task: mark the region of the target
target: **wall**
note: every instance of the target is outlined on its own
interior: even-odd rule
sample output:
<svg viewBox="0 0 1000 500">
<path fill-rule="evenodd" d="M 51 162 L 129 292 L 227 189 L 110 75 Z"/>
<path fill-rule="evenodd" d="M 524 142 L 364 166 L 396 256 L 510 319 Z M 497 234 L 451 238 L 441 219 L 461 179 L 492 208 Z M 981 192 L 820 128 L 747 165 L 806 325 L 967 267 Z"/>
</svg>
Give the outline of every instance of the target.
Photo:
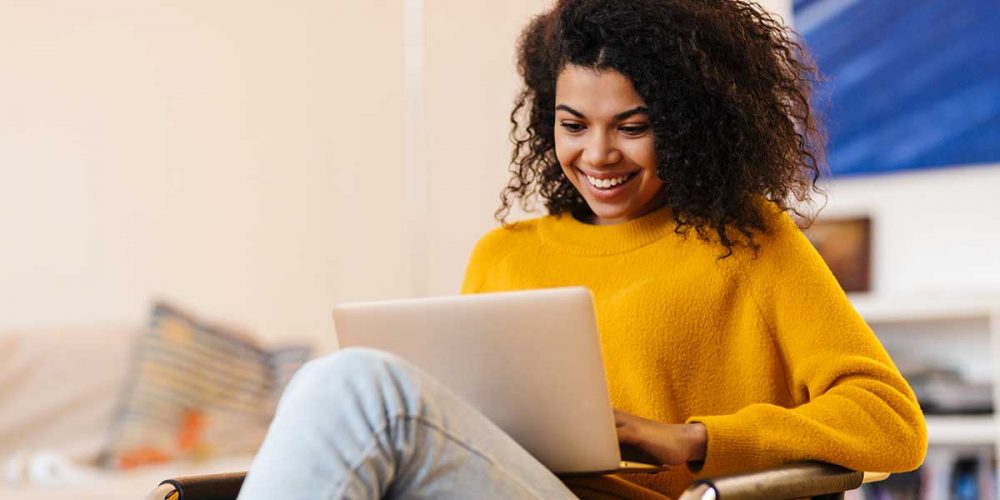
<svg viewBox="0 0 1000 500">
<path fill-rule="evenodd" d="M 0 19 L 0 226 L 0 328 L 27 325 L 142 321 L 150 297 L 162 294 L 209 316 L 234 321 L 267 336 L 296 336 L 330 331 L 330 306 L 337 300 L 405 295 L 409 290 L 409 264 L 402 234 L 403 180 L 398 171 L 403 158 L 402 3 L 391 0 L 335 2 L 300 0 L 293 4 L 259 1 L 170 2 L 101 0 L 90 2 L 8 2 Z"/>
<path fill-rule="evenodd" d="M 330 329 L 329 309 L 337 301 L 451 293 L 457 291 L 468 255 L 477 238 L 495 225 L 492 215 L 507 179 L 509 110 L 519 84 L 514 69 L 514 41 L 524 23 L 547 6 L 547 1 L 467 2 L 457 0 L 334 2 L 307 0 L 276 6 L 263 1 L 173 2 L 97 0 L 84 6 L 69 2 L 17 2 L 6 5 L 0 21 L 0 195 L 0 328 L 45 324 L 142 321 L 150 296 L 162 295 L 212 317 L 236 321 L 268 337 L 325 335 Z M 1000 166 L 841 180 L 832 186 L 828 215 L 871 211 L 876 216 L 875 286 L 884 293 L 992 291 L 1000 287 L 999 205 L 992 193 L 1000 190 Z M 788 18 L 790 1 L 772 0 L 764 5 Z"/>
<path fill-rule="evenodd" d="M 458 0 L 430 1 L 425 12 L 426 42 L 424 114 L 427 173 L 428 213 L 423 242 L 427 245 L 426 280 L 414 292 L 419 295 L 457 293 L 469 254 L 477 238 L 496 225 L 493 215 L 499 204 L 499 193 L 507 182 L 511 149 L 508 137 L 510 130 L 509 115 L 520 84 L 515 62 L 515 43 L 522 27 L 535 15 L 543 11 L 549 2 L 534 0 L 515 0 L 500 2 L 466 2 Z"/>
<path fill-rule="evenodd" d="M 872 283 L 873 293 L 895 297 L 915 295 L 995 295 L 1000 293 L 1000 173 L 1000 165 L 981 166 L 912 172 L 880 176 L 850 177 L 828 184 L 829 202 L 821 216 L 831 217 L 867 214 L 872 217 L 873 270 Z"/>
</svg>

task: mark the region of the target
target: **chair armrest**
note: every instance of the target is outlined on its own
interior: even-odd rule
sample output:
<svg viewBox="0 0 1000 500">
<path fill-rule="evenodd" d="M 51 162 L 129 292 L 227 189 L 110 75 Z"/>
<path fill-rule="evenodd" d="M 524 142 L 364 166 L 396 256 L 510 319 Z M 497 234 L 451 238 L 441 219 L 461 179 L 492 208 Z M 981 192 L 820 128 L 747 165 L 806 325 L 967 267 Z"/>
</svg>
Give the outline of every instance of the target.
<svg viewBox="0 0 1000 500">
<path fill-rule="evenodd" d="M 808 462 L 791 464 L 772 469 L 722 477 L 696 480 L 677 500 L 708 500 L 712 499 L 739 500 L 763 500 L 799 498 L 837 493 L 858 488 L 861 484 L 885 479 L 889 474 L 859 472 L 824 463 Z M 236 500 L 247 472 L 228 473 L 179 477 L 165 480 L 147 496 L 145 500 Z"/>
<path fill-rule="evenodd" d="M 247 472 L 227 473 L 187 476 L 164 480 L 160 485 L 146 496 L 146 500 L 236 500 Z"/>
<path fill-rule="evenodd" d="M 679 500 L 697 500 L 732 499 L 741 500 L 790 499 L 835 494 L 860 487 L 862 483 L 885 479 L 886 474 L 867 475 L 863 472 L 850 470 L 839 466 L 816 462 L 803 462 L 785 465 L 777 468 L 734 475 L 696 480 L 679 498 Z"/>
</svg>

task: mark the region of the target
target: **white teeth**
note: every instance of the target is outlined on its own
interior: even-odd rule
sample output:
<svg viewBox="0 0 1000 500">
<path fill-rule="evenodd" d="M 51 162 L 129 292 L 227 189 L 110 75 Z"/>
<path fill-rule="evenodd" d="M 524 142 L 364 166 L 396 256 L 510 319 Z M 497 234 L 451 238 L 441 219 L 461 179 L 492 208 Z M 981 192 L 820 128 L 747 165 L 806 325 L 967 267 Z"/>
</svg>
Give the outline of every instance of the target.
<svg viewBox="0 0 1000 500">
<path fill-rule="evenodd" d="M 590 183 L 596 187 L 600 188 L 605 189 L 618 185 L 628 180 L 631 174 L 628 174 L 617 178 L 609 179 L 598 179 L 592 176 L 586 175 L 586 177 Z"/>
</svg>

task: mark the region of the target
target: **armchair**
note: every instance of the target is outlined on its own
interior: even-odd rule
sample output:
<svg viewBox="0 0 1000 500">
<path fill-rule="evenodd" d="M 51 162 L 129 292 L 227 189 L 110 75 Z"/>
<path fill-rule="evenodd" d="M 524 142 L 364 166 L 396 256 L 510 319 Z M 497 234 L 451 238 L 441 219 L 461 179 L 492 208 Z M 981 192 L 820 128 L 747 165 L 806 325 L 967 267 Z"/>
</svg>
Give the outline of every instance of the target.
<svg viewBox="0 0 1000 500">
<path fill-rule="evenodd" d="M 677 500 L 768 500 L 813 497 L 829 500 L 843 498 L 843 492 L 857 488 L 866 483 L 884 480 L 890 474 L 853 471 L 834 465 L 812 462 L 790 464 L 772 469 L 716 478 L 706 478 L 695 481 Z M 147 495 L 146 500 L 236 500 L 246 472 L 229 473 L 181 477 L 164 480 L 159 486 Z"/>
</svg>

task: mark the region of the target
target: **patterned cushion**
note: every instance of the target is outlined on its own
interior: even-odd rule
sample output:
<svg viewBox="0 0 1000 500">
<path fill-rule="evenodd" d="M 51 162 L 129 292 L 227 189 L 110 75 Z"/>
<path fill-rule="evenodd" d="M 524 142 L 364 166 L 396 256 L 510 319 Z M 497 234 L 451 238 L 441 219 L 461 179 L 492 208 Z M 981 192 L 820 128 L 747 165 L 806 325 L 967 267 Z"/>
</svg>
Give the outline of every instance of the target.
<svg viewBox="0 0 1000 500">
<path fill-rule="evenodd" d="M 134 353 L 132 372 L 111 430 L 109 441 L 100 461 L 106 467 L 125 468 L 177 459 L 203 459 L 219 455 L 255 452 L 265 434 L 281 392 L 291 376 L 310 356 L 310 347 L 297 346 L 268 351 L 243 336 L 220 327 L 209 325 L 164 303 L 155 303 L 148 328 L 138 341 Z"/>
</svg>

